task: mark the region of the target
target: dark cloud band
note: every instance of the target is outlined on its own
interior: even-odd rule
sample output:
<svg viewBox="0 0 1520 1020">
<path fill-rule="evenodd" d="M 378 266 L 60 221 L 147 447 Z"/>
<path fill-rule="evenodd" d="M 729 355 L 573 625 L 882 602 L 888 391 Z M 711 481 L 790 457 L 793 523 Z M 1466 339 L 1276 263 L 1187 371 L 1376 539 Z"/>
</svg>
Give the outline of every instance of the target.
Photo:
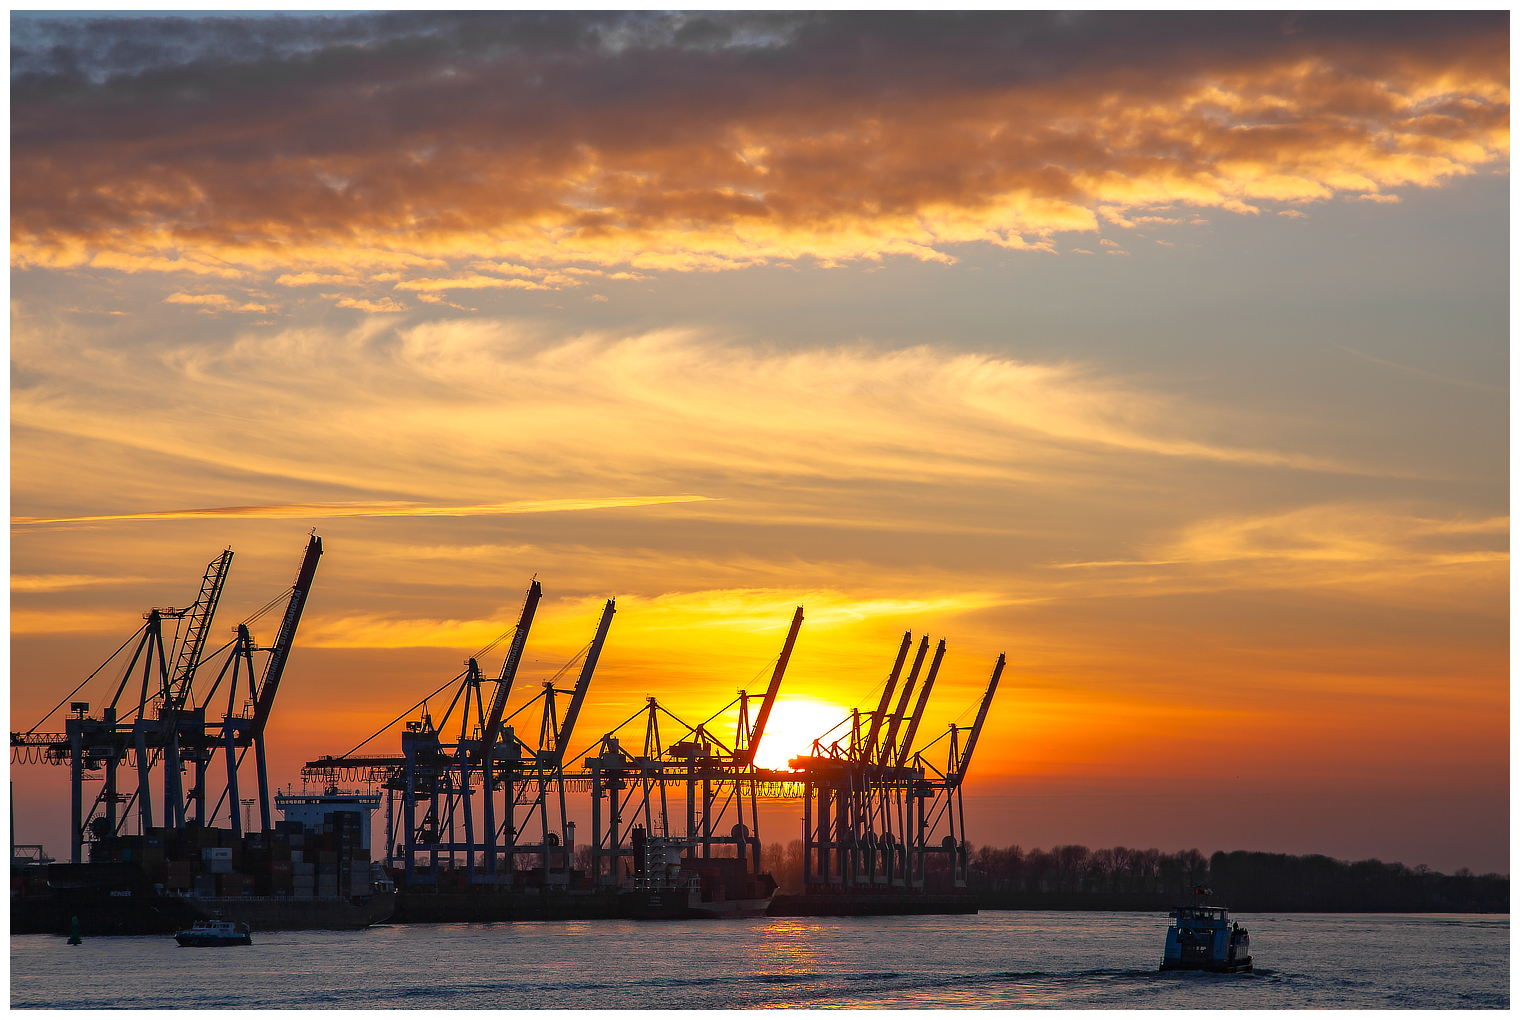
<svg viewBox="0 0 1520 1020">
<path fill-rule="evenodd" d="M 88 19 L 26 23 L 17 33 L 12 115 L 13 263 L 242 273 L 263 266 L 451 266 L 479 257 L 661 268 L 713 268 L 809 256 L 826 262 L 893 254 L 943 258 L 944 246 L 976 240 L 1017 248 L 1049 248 L 1052 235 L 1122 221 L 1128 211 L 1187 205 L 1257 212 L 1264 203 L 1296 203 L 1436 184 L 1508 158 L 1508 26 L 1503 12 L 1465 15 L 713 15 L 358 15 L 345 18 Z"/>
</svg>

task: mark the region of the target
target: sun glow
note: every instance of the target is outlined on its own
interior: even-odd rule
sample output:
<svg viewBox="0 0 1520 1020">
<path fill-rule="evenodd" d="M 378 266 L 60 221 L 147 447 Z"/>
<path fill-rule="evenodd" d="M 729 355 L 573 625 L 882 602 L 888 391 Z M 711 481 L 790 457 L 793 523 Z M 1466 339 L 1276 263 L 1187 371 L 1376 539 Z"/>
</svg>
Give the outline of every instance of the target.
<svg viewBox="0 0 1520 1020">
<path fill-rule="evenodd" d="M 808 697 L 790 697 L 778 695 L 765 729 L 754 763 L 760 768 L 786 769 L 788 759 L 810 753 L 812 741 L 849 716 L 850 709 L 835 703 Z M 847 727 L 841 727 L 828 738 L 833 740 L 843 733 L 848 736 Z"/>
</svg>

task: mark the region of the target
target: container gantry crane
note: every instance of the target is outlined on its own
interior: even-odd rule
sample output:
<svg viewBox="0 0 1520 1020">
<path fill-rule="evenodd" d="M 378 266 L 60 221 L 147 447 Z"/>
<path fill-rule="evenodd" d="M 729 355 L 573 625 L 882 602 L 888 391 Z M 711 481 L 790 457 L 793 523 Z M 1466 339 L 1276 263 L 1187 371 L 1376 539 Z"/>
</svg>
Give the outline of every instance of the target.
<svg viewBox="0 0 1520 1020">
<path fill-rule="evenodd" d="M 862 727 L 862 713 L 852 711 L 849 736 L 824 745 L 822 737 L 814 741 L 812 754 L 791 759 L 790 766 L 803 775 L 804 888 L 811 893 L 839 893 L 872 889 L 884 892 L 924 890 L 929 855 L 947 854 L 952 887 L 964 887 L 968 848 L 964 835 L 964 808 L 960 790 L 1004 667 L 1005 657 L 1000 655 L 963 750 L 958 728 L 952 723 L 944 735 L 917 751 L 911 749 L 945 654 L 945 641 L 940 640 L 900 744 L 896 738 L 927 653 L 928 637 L 924 637 L 891 716 L 886 713 L 911 646 L 911 633 L 905 634 L 877 708 Z M 941 771 L 925 757 L 929 749 L 948 737 L 947 766 Z M 949 832 L 938 844 L 933 842 L 942 821 Z"/>
<path fill-rule="evenodd" d="M 565 761 L 616 610 L 615 600 L 606 600 L 593 640 L 532 698 L 509 715 L 504 713 L 542 593 L 539 581 L 531 582 L 489 705 L 483 695 L 484 676 L 475 657 L 447 686 L 459 682 L 448 708 L 436 723 L 423 701 L 421 717 L 408 721 L 401 735 L 401 755 L 329 755 L 306 763 L 302 776 L 331 786 L 348 777 L 382 784 L 387 792 L 387 864 L 403 873 L 407 887 L 437 885 L 462 854 L 464 880 L 470 885 L 566 885 L 573 862 L 575 826 L 568 816 Z M 511 721 L 536 705 L 540 707 L 537 744 L 521 740 Z M 579 659 L 582 667 L 574 687 L 567 691 L 555 685 Z M 521 874 L 513 865 L 526 856 L 537 857 L 537 867 Z M 522 838 L 535 821 L 538 839 Z M 402 810 L 398 834 L 395 808 L 398 799 Z M 561 718 L 559 698 L 569 697 Z M 481 827 L 476 831 L 477 803 Z"/>
<path fill-rule="evenodd" d="M 687 723 L 650 695 L 643 706 L 576 756 L 568 754 L 572 732 L 614 608 L 609 600 L 576 689 L 566 692 L 550 679 L 541 693 L 509 715 L 504 710 L 541 590 L 533 583 L 488 710 L 479 665 L 472 658 L 440 724 L 425 711 L 402 733 L 402 756 L 331 756 L 308 762 L 303 775 L 328 785 L 350 778 L 383 783 L 404 809 L 399 831 L 388 825 L 391 860 L 411 886 L 438 884 L 463 854 L 463 881 L 474 884 L 556 887 L 571 881 L 575 834 L 565 804 L 567 789 L 590 793 L 589 886 L 606 892 L 638 885 L 645 851 L 656 842 L 679 859 L 681 867 L 728 886 L 760 878 L 758 799 L 802 799 L 805 887 L 811 893 L 925 891 L 931 859 L 944 854 L 950 885 L 964 887 L 968 854 L 962 788 L 1007 660 L 1000 654 L 970 730 L 951 724 L 944 734 L 920 748 L 915 743 L 946 655 L 946 642 L 940 639 L 931 658 L 927 636 L 914 649 L 911 633 L 905 634 L 875 711 L 851 713 L 849 735 L 789 761 L 790 771 L 760 769 L 755 760 L 804 616 L 798 606 L 757 713 L 747 691 L 698 724 Z M 519 738 L 510 722 L 534 705 L 542 705 L 536 747 Z M 737 707 L 737 723 L 731 745 L 718 736 L 711 723 Z M 484 836 L 475 831 L 476 789 L 486 792 Z M 535 869 L 500 868 L 496 861 L 528 855 Z M 571 696 L 563 723 L 558 722 L 556 697 Z M 671 824 L 685 793 L 684 832 Z M 642 749 L 624 731 L 642 721 Z M 943 768 L 933 756 L 940 742 L 947 740 Z M 661 735 L 673 722 L 679 735 L 668 744 Z M 535 842 L 521 838 L 536 821 Z M 550 827 L 556 799 L 558 824 Z"/>
<path fill-rule="evenodd" d="M 509 725 L 493 736 L 490 758 L 493 826 L 484 845 L 473 839 L 473 771 L 488 758 L 483 739 L 461 736 L 451 749 L 443 744 L 438 730 L 426 715 L 402 734 L 405 832 L 402 863 L 409 886 L 438 882 L 440 852 L 447 852 L 450 866 L 456 853 L 464 852 L 467 881 L 501 883 L 496 847 L 509 863 L 522 854 L 539 858 L 537 881 L 545 886 L 568 884 L 575 830 L 567 815 L 564 760 L 616 611 L 615 600 L 608 599 L 576 683 L 569 692 L 555 687 L 557 677 L 545 682 L 541 693 L 517 710 L 510 719 L 536 703 L 541 703 L 538 745 L 526 745 Z M 476 707 L 480 708 L 478 667 L 472 662 L 461 688 L 466 716 L 474 686 Z M 534 581 L 518 631 L 523 637 L 541 591 Z M 494 828 L 494 792 L 500 781 L 505 809 L 500 829 Z M 539 825 L 539 841 L 520 838 L 536 815 Z M 424 797 L 430 797 L 428 810 L 419 824 L 415 808 Z M 420 846 L 428 848 L 428 865 L 420 869 L 416 860 Z M 563 720 L 558 717 L 558 697 L 570 696 Z M 484 876 L 474 868 L 477 852 L 487 865 Z M 464 822 L 466 840 L 457 841 L 456 824 Z M 558 800 L 558 824 L 551 828 L 551 809 Z M 509 652 L 504 677 L 516 671 Z M 482 718 L 478 733 L 488 732 Z M 509 883 L 517 877 L 509 870 Z"/>
<path fill-rule="evenodd" d="M 275 644 L 266 650 L 254 647 L 246 622 L 239 625 L 231 651 L 214 684 L 197 700 L 194 682 L 205 660 L 207 640 L 234 555 L 229 548 L 208 564 L 198 597 L 187 609 L 150 609 L 141 628 L 74 692 L 75 695 L 136 639 L 136 646 L 113 696 L 97 718 L 90 716 L 88 702 L 74 702 L 63 733 L 39 732 L 44 720 L 28 731 L 11 733 L 12 761 L 42 761 L 71 767 L 71 862 L 83 863 L 86 842 L 122 834 L 135 806 L 138 832 L 146 834 L 154 828 L 152 773 L 159 766 L 164 826 L 173 829 L 207 822 L 206 797 L 209 770 L 219 749 L 227 754 L 226 786 L 211 818 L 228 802 L 232 829 L 240 830 L 237 807 L 238 750 L 255 746 L 263 827 L 271 828 L 266 765 L 262 736 L 322 551 L 321 540 L 313 534 L 309 540 Z M 240 669 L 248 673 L 252 716 L 233 716 L 233 698 Z M 217 690 L 230 671 L 228 710 L 220 721 L 208 721 L 206 712 Z M 123 717 L 121 700 L 135 675 L 141 678 L 137 706 Z M 254 689 L 252 653 L 270 651 L 263 684 Z M 120 792 L 119 773 L 123 766 L 136 768 L 136 787 L 129 796 Z M 84 802 L 84 784 L 102 772 L 101 787 L 87 811 Z M 183 768 L 194 766 L 191 790 L 183 790 Z M 164 621 L 176 620 L 176 634 L 166 641 Z"/>
</svg>

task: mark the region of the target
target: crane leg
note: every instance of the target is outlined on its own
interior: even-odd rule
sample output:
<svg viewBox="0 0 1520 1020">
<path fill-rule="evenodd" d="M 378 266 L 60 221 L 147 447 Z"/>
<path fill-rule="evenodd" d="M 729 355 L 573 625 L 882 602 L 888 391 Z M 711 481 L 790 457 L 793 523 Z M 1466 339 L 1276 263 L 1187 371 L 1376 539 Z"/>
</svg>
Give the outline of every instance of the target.
<svg viewBox="0 0 1520 1020">
<path fill-rule="evenodd" d="M 273 829 L 271 818 L 271 802 L 269 793 L 265 745 L 262 732 L 255 736 L 255 746 L 257 781 L 259 790 L 261 830 L 267 833 Z"/>
</svg>

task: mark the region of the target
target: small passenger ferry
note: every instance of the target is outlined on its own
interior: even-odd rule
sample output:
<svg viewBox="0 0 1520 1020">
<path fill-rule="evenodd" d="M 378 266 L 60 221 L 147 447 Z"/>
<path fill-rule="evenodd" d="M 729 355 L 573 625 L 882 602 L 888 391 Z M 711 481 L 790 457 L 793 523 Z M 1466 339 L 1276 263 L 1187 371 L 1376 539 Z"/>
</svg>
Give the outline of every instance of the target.
<svg viewBox="0 0 1520 1020">
<path fill-rule="evenodd" d="M 199 947 L 245 945 L 251 945 L 251 932 L 247 925 L 218 920 L 196 920 L 191 928 L 177 932 L 174 937 L 177 943 L 182 947 Z"/>
<path fill-rule="evenodd" d="M 1168 929 L 1163 957 L 1160 964 L 1160 971 L 1199 970 L 1224 973 L 1253 972 L 1248 931 L 1237 922 L 1230 922 L 1227 907 L 1206 904 L 1209 889 L 1199 886 L 1194 889 L 1196 901 L 1193 905 L 1179 907 L 1168 915 L 1175 919 Z"/>
</svg>

